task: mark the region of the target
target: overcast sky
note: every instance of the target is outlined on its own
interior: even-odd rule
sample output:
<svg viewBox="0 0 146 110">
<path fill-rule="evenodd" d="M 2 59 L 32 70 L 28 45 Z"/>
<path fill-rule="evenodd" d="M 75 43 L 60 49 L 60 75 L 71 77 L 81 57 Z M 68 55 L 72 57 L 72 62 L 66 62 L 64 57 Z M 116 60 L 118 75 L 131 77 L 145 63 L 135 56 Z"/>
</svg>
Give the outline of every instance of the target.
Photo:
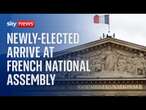
<svg viewBox="0 0 146 110">
<path fill-rule="evenodd" d="M 119 39 L 131 42 L 142 45 L 146 46 L 146 14 L 110 14 L 110 26 L 111 34 L 115 33 L 117 39 Z M 108 25 L 106 24 L 95 24 L 93 21 L 94 16 L 97 15 L 106 15 L 104 14 L 100 14 L 96 13 L 98 14 L 84 15 L 88 17 L 85 17 L 81 19 L 79 25 L 80 23 L 79 29 L 82 29 L 80 28 L 85 27 L 85 28 L 81 30 L 86 34 L 86 41 L 95 40 L 100 39 L 98 38 L 102 37 L 103 33 L 107 33 L 108 31 Z"/>
<path fill-rule="evenodd" d="M 135 43 L 146 46 L 146 14 L 111 14 L 110 17 L 111 29 L 112 33 L 116 33 L 116 38 L 119 38 L 120 39 L 129 41 Z"/>
</svg>

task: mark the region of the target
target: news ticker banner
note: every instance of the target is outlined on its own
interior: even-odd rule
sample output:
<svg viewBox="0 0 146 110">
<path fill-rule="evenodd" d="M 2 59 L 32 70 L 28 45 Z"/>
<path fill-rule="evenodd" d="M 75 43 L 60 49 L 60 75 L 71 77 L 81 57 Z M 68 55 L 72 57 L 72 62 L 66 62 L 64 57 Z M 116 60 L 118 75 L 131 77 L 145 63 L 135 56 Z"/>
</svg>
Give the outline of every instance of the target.
<svg viewBox="0 0 146 110">
<path fill-rule="evenodd" d="M 70 79 L 68 75 L 71 75 L 72 72 L 76 72 L 80 73 L 85 72 L 90 72 L 89 63 L 88 59 L 67 58 L 63 55 L 66 49 L 70 48 L 93 41 L 97 40 L 97 36 L 107 31 L 107 26 L 105 25 L 101 28 L 97 28 L 97 25 L 95 25 L 93 17 L 96 15 L 94 14 L 0 14 L 0 96 L 25 96 L 60 95 L 66 94 L 61 91 L 68 89 L 63 81 Z M 100 18 L 100 22 L 105 20 Z M 98 18 L 96 18 L 96 23 L 98 23 Z M 108 25 L 107 17 L 106 22 Z M 57 56 L 61 55 L 61 57 Z M 57 93 L 54 92 L 57 91 Z"/>
</svg>

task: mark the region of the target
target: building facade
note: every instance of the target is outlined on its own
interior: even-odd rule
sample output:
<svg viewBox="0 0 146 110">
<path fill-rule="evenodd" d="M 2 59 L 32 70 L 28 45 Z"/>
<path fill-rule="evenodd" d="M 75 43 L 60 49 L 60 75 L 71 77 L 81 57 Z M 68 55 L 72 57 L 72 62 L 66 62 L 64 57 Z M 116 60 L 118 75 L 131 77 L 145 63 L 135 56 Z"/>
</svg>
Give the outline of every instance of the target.
<svg viewBox="0 0 146 110">
<path fill-rule="evenodd" d="M 145 96 L 146 94 L 146 47 L 125 41 L 114 38 L 110 36 L 107 36 L 107 37 L 96 41 L 85 44 L 58 52 L 57 55 L 58 58 L 62 58 L 72 60 L 88 60 L 89 62 L 89 66 L 91 70 L 91 72 L 66 72 L 62 73 L 56 82 L 56 87 L 52 88 L 52 95 L 55 94 L 61 95 L 82 96 Z"/>
</svg>

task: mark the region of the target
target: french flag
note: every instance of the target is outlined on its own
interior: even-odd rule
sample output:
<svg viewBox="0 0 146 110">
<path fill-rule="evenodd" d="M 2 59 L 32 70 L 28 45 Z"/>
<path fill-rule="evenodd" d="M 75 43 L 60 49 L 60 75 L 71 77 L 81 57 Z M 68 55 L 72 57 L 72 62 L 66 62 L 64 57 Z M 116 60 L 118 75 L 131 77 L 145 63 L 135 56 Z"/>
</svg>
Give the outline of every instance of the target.
<svg viewBox="0 0 146 110">
<path fill-rule="evenodd" d="M 94 23 L 100 24 L 98 23 L 105 24 L 109 24 L 109 15 L 95 15 L 94 18 Z"/>
</svg>

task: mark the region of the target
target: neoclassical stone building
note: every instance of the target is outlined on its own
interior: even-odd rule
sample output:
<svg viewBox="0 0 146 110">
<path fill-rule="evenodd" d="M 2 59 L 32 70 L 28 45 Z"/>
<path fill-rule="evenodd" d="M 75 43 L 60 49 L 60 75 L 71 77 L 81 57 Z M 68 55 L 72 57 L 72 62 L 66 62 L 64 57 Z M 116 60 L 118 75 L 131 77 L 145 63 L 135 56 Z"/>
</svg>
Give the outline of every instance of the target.
<svg viewBox="0 0 146 110">
<path fill-rule="evenodd" d="M 113 37 L 109 36 L 106 36 L 108 37 L 96 41 L 85 44 L 62 51 L 58 53 L 58 58 L 70 59 L 74 60 L 79 59 L 89 60 L 89 64 L 91 71 L 92 72 L 66 72 L 61 74 L 59 79 L 55 81 L 57 86 L 51 89 L 52 93 L 52 95 L 61 95 L 90 96 L 142 96 L 146 95 L 146 47 L 125 41 L 117 39 Z"/>
</svg>

